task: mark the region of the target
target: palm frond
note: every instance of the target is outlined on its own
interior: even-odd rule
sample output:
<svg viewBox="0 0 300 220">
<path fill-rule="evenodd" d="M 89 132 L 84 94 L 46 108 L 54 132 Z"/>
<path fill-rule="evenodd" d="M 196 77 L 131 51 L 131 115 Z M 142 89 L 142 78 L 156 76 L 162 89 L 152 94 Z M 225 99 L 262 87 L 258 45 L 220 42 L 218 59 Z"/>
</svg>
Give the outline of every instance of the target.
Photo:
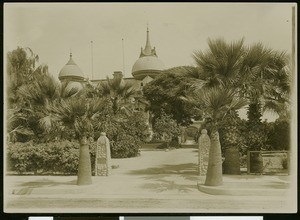
<svg viewBox="0 0 300 220">
<path fill-rule="evenodd" d="M 193 57 L 196 63 L 200 73 L 201 79 L 205 79 L 208 83 L 207 82 L 207 87 L 216 86 L 233 83 L 236 79 L 239 74 L 243 62 L 243 58 L 245 54 L 244 44 L 244 40 L 234 41 L 230 43 L 225 42 L 223 39 L 219 39 L 213 40 L 209 39 L 208 42 L 209 47 L 207 51 L 194 51 Z"/>
<path fill-rule="evenodd" d="M 34 135 L 34 132 L 31 130 L 22 126 L 23 125 L 19 125 L 19 126 L 15 128 L 11 131 L 9 132 L 10 136 L 12 134 L 17 134 L 15 133 L 21 134 L 26 136 L 30 136 Z"/>
<path fill-rule="evenodd" d="M 39 124 L 41 128 L 43 128 L 46 132 L 50 132 L 52 130 L 54 121 L 55 121 L 55 117 L 52 116 L 52 115 L 48 115 L 44 117 L 39 120 Z"/>
<path fill-rule="evenodd" d="M 232 99 L 230 104 L 229 105 L 229 110 L 231 111 L 235 111 L 240 109 L 249 104 L 249 103 L 248 99 L 237 97 L 233 97 L 233 99 Z"/>
</svg>

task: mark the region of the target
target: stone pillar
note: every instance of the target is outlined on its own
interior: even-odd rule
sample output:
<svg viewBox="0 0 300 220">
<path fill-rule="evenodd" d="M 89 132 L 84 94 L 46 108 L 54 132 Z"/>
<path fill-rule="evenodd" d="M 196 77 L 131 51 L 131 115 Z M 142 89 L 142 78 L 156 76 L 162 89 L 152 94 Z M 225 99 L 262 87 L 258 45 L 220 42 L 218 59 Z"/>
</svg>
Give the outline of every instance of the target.
<svg viewBox="0 0 300 220">
<path fill-rule="evenodd" d="M 110 169 L 111 165 L 110 162 L 111 158 L 110 147 L 109 139 L 106 137 L 106 133 L 105 132 L 101 132 L 100 136 L 97 141 L 96 157 L 95 166 L 95 176 L 108 176 L 109 172 L 110 174 Z"/>
<path fill-rule="evenodd" d="M 200 176 L 205 176 L 207 171 L 209 154 L 210 144 L 210 139 L 208 135 L 207 136 L 207 131 L 206 129 L 202 129 L 201 132 L 201 134 L 198 140 L 199 145 L 198 156 L 199 161 L 198 166 L 198 171 Z"/>
</svg>

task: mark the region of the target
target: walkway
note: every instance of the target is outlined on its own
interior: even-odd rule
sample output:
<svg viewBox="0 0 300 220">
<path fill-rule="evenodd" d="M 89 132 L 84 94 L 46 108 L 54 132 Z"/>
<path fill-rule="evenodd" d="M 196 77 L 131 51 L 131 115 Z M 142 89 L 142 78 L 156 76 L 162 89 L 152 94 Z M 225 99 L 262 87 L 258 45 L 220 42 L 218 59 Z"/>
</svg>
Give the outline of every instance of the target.
<svg viewBox="0 0 300 220">
<path fill-rule="evenodd" d="M 178 149 L 166 152 L 164 151 L 142 151 L 140 157 L 124 159 L 113 159 L 112 164 L 120 166 L 116 169 L 113 169 L 111 175 L 107 177 L 93 177 L 93 184 L 88 186 L 76 186 L 76 176 L 7 176 L 5 179 L 5 199 L 7 211 L 16 212 L 94 212 L 100 213 L 111 212 L 123 213 L 130 212 L 144 212 L 166 213 L 173 212 L 180 213 L 219 212 L 284 212 L 290 210 L 291 206 L 284 197 L 280 193 L 267 196 L 254 195 L 248 196 L 212 195 L 198 191 L 197 182 L 203 182 L 205 178 L 197 176 L 197 163 L 198 159 L 196 149 Z M 285 181 L 286 177 L 246 176 L 224 176 L 224 182 L 236 181 L 259 181 L 263 182 L 272 179 L 276 181 Z"/>
</svg>

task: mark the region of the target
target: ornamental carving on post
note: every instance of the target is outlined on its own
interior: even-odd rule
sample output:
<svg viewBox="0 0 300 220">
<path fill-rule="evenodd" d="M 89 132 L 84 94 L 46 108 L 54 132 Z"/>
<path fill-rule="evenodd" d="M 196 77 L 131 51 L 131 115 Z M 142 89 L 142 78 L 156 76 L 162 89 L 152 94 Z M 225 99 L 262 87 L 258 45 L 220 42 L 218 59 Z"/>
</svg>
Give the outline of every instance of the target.
<svg viewBox="0 0 300 220">
<path fill-rule="evenodd" d="M 199 175 L 201 176 L 205 176 L 207 171 L 209 154 L 210 144 L 210 139 L 208 135 L 207 136 L 207 131 L 206 129 L 202 129 L 201 132 L 201 134 L 198 140 L 199 145 L 198 156 L 199 161 L 198 166 Z"/>
<path fill-rule="evenodd" d="M 110 162 L 111 158 L 110 147 L 109 139 L 106 137 L 106 133 L 105 132 L 101 132 L 100 136 L 97 141 L 96 157 L 95 166 L 95 176 L 108 176 L 110 172 Z"/>
</svg>

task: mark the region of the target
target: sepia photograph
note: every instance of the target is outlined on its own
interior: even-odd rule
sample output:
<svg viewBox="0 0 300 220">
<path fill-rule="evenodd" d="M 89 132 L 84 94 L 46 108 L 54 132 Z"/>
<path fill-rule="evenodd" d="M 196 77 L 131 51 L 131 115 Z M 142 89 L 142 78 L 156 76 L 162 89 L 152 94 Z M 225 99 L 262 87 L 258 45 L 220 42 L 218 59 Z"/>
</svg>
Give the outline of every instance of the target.
<svg viewBox="0 0 300 220">
<path fill-rule="evenodd" d="M 297 47 L 297 3 L 151 3 L 4 3 L 4 58 L 3 86 L 4 90 L 3 139 L 3 201 L 5 213 L 150 213 L 297 213 Z M 125 220 L 137 220 L 145 218 L 125 215 Z M 176 216 L 169 219 L 191 218 Z"/>
</svg>

